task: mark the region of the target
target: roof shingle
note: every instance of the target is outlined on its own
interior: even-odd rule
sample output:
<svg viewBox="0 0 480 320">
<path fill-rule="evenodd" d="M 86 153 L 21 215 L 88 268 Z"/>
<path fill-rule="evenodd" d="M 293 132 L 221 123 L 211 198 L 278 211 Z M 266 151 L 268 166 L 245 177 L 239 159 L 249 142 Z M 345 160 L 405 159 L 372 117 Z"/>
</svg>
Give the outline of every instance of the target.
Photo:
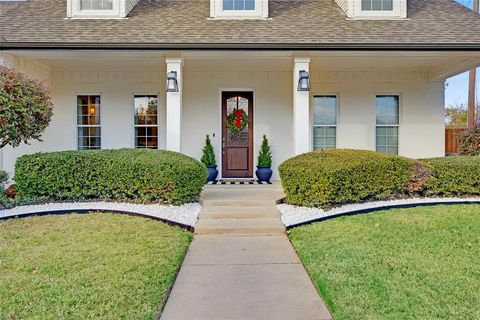
<svg viewBox="0 0 480 320">
<path fill-rule="evenodd" d="M 270 0 L 270 20 L 208 20 L 210 0 L 140 0 L 127 19 L 66 19 L 66 0 L 30 0 L 26 2 L 0 2 L 0 40 L 3 47 L 28 46 L 43 47 L 41 46 L 71 47 L 88 45 L 92 47 L 107 46 L 129 47 L 202 48 L 323 48 L 361 47 L 372 48 L 419 48 L 427 46 L 480 49 L 480 16 L 452 0 L 408 0 L 408 20 L 348 20 L 333 0 Z"/>
</svg>

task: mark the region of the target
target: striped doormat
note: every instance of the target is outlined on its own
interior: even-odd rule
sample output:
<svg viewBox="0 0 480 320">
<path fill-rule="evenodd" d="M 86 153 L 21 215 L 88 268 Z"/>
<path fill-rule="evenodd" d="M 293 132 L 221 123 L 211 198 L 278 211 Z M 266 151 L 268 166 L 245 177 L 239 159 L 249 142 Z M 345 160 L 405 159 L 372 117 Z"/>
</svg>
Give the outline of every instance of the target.
<svg viewBox="0 0 480 320">
<path fill-rule="evenodd" d="M 266 182 L 253 179 L 251 180 L 222 180 L 224 179 L 220 180 L 210 181 L 206 184 L 211 185 L 255 185 L 272 184 L 270 181 Z"/>
</svg>

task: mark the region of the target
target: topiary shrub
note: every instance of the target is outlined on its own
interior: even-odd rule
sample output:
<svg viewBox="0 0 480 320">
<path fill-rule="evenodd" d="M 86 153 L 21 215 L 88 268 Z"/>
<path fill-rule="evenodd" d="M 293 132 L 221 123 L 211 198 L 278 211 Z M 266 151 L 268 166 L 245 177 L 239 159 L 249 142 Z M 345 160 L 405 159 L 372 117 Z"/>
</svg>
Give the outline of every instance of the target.
<svg viewBox="0 0 480 320">
<path fill-rule="evenodd" d="M 257 160 L 257 166 L 262 167 L 271 167 L 272 163 L 272 154 L 270 146 L 267 138 L 266 135 L 263 135 L 262 143 L 259 152 Z"/>
<path fill-rule="evenodd" d="M 415 177 L 415 160 L 368 151 L 350 150 L 330 150 L 307 153 L 297 156 L 286 161 L 280 165 L 279 172 L 286 195 L 286 199 L 289 204 L 314 207 L 360 201 L 374 198 L 379 199 L 391 197 L 405 192 L 409 184 Z"/>
<path fill-rule="evenodd" d="M 459 135 L 460 149 L 460 155 L 476 156 L 480 155 L 480 126 L 470 129 L 466 130 Z"/>
<path fill-rule="evenodd" d="M 41 140 L 41 135 L 51 120 L 53 106 L 47 90 L 41 82 L 31 79 L 14 69 L 0 64 L 0 149 L 8 145 L 16 147 L 22 142 L 26 143 L 30 140 Z"/>
<path fill-rule="evenodd" d="M 206 166 L 216 166 L 216 158 L 214 149 L 211 143 L 211 141 L 209 135 L 206 135 L 205 145 L 203 149 L 203 153 L 201 158 L 201 162 Z"/>
<path fill-rule="evenodd" d="M 433 177 L 426 183 L 426 194 L 432 196 L 455 196 L 476 195 L 480 195 L 480 157 L 478 156 L 473 157 L 467 156 L 459 156 L 455 157 L 448 157 L 423 160 L 433 169 Z"/>
<path fill-rule="evenodd" d="M 19 198 L 35 198 L 48 199 L 54 201 L 99 199 L 107 200 L 130 201 L 144 203 L 180 204 L 197 201 L 199 197 L 207 176 L 206 168 L 199 161 L 179 153 L 157 150 L 123 149 L 119 150 L 83 151 L 72 151 L 48 153 L 39 153 L 20 157 L 16 162 L 15 179 Z"/>
</svg>

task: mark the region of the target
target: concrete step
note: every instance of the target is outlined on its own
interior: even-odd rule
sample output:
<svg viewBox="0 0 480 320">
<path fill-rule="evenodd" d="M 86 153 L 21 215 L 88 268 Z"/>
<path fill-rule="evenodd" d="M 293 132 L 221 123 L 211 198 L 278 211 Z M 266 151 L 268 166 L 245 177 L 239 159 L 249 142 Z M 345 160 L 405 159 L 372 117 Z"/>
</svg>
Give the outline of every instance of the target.
<svg viewBox="0 0 480 320">
<path fill-rule="evenodd" d="M 200 219 L 258 219 L 279 218 L 279 213 L 277 209 L 273 206 L 242 206 L 238 207 L 232 206 L 204 206 L 199 215 Z"/>
<path fill-rule="evenodd" d="M 285 228 L 280 219 L 200 219 L 195 228 L 195 234 L 217 234 L 240 235 L 281 235 L 285 234 Z"/>
<path fill-rule="evenodd" d="M 281 192 L 283 191 L 282 186 L 278 183 L 271 185 L 251 185 L 247 184 L 241 185 L 242 184 L 228 185 L 219 185 L 221 184 L 213 185 L 208 185 L 204 186 L 204 190 L 208 190 L 217 191 L 221 190 L 224 191 L 238 190 L 259 191 L 276 191 Z"/>
<path fill-rule="evenodd" d="M 250 199 L 247 198 L 243 199 L 205 199 L 201 201 L 204 207 L 216 206 L 229 207 L 241 207 L 239 206 L 248 207 L 259 207 L 261 206 L 274 207 L 276 203 L 276 200 L 270 199 Z"/>
</svg>

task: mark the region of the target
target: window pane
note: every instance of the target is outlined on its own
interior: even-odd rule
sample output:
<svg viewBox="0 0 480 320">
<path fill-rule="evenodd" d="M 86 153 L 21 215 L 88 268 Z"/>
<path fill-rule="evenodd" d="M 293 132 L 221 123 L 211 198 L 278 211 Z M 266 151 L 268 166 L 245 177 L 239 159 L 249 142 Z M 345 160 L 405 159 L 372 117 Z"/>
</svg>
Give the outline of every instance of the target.
<svg viewBox="0 0 480 320">
<path fill-rule="evenodd" d="M 245 0 L 245 10 L 255 10 L 255 0 Z"/>
<path fill-rule="evenodd" d="M 377 96 L 376 101 L 376 112 L 377 116 L 376 117 L 377 125 L 399 125 L 399 96 Z"/>
<path fill-rule="evenodd" d="M 234 10 L 233 0 L 223 0 L 223 10 Z"/>
<path fill-rule="evenodd" d="M 372 9 L 372 0 L 362 0 L 362 10 L 368 11 Z"/>
<path fill-rule="evenodd" d="M 156 125 L 158 120 L 158 100 L 157 96 L 134 96 L 135 118 L 135 124 L 142 125 Z"/>
<path fill-rule="evenodd" d="M 313 125 L 336 125 L 337 121 L 337 96 L 314 96 L 313 119 Z"/>
<path fill-rule="evenodd" d="M 336 128 L 334 127 L 314 127 L 313 130 L 313 146 L 314 150 L 323 150 L 332 149 L 336 148 Z"/>
<path fill-rule="evenodd" d="M 242 11 L 247 10 L 255 10 L 255 0 L 223 0 L 223 10 L 227 11 L 236 10 Z"/>
<path fill-rule="evenodd" d="M 393 9 L 393 0 L 383 0 L 383 10 L 388 11 L 392 11 Z"/>
<path fill-rule="evenodd" d="M 372 10 L 374 11 L 378 11 L 382 10 L 382 0 L 372 0 Z"/>
<path fill-rule="evenodd" d="M 387 153 L 397 155 L 398 153 L 398 133 L 399 131 L 398 127 L 390 127 L 376 127 L 376 151 L 383 153 Z"/>
<path fill-rule="evenodd" d="M 112 10 L 113 8 L 113 0 L 81 0 L 80 5 L 81 10 Z"/>
</svg>

